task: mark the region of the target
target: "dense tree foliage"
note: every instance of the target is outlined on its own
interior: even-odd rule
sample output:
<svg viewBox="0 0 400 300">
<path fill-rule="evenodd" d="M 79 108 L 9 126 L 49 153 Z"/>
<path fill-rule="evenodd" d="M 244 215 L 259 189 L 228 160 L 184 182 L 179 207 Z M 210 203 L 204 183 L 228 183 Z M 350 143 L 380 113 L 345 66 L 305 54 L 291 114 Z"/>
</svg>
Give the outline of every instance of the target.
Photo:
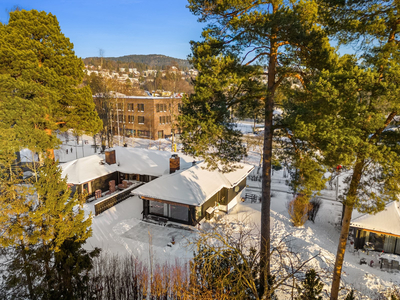
<svg viewBox="0 0 400 300">
<path fill-rule="evenodd" d="M 168 66 L 165 71 L 165 73 L 157 72 L 156 76 L 148 76 L 145 81 L 141 87 L 145 90 L 150 91 L 155 91 L 159 90 L 164 91 L 169 91 L 175 93 L 182 93 L 191 94 L 193 91 L 193 87 L 189 78 L 182 78 L 182 76 L 179 69 L 171 69 L 172 66 Z"/>
<path fill-rule="evenodd" d="M 53 148 L 59 143 L 54 136 L 47 134 L 52 130 L 64 130 L 73 129 L 78 132 L 96 132 L 102 124 L 95 111 L 89 87 L 79 87 L 83 77 L 83 62 L 74 54 L 73 45 L 62 33 L 57 20 L 55 16 L 42 12 L 24 10 L 11 12 L 8 24 L 0 25 L 0 79 L 0 116 L 2 129 L 12 127 L 21 146 L 40 151 Z"/>
<path fill-rule="evenodd" d="M 51 159 L 47 158 L 42 166 L 38 168 L 37 173 L 28 181 L 9 173 L 6 168 L 1 168 L 1 176 L 9 178 L 1 181 L 0 190 L 0 218 L 1 222 L 0 227 L 1 236 L 0 244 L 3 248 L 3 258 L 7 263 L 2 271 L 5 279 L 1 286 L 1 294 L 6 294 L 9 299 L 55 299 L 50 296 L 63 291 L 67 294 L 75 293 L 85 285 L 87 273 L 91 268 L 91 257 L 98 255 L 99 250 L 88 252 L 82 249 L 82 245 L 91 234 L 91 218 L 85 217 L 82 207 L 85 198 L 71 195 L 65 179 L 61 179 L 61 170 Z"/>
<path fill-rule="evenodd" d="M 114 70 L 118 71 L 120 67 L 131 68 L 137 68 L 138 71 L 143 71 L 149 69 L 154 69 L 158 70 L 162 69 L 166 69 L 175 62 L 181 69 L 186 70 L 190 68 L 190 64 L 187 60 L 179 59 L 163 55 L 149 54 L 151 55 L 128 55 L 120 57 L 105 57 L 103 61 L 103 68 L 105 69 Z M 84 63 L 92 65 L 97 66 L 101 65 L 100 60 L 102 59 L 99 57 L 89 57 L 84 59 Z"/>
<path fill-rule="evenodd" d="M 62 33 L 55 16 L 44 12 L 19 10 L 10 13 L 9 23 L 0 25 L 0 141 L 0 245 L 2 249 L 3 276 L 0 289 L 1 299 L 54 299 L 52 295 L 64 291 L 66 296 L 73 294 L 87 282 L 84 276 L 91 268 L 91 258 L 98 254 L 98 250 L 89 253 L 82 249 L 82 245 L 90 235 L 91 216 L 85 216 L 82 207 L 84 199 L 70 193 L 65 179 L 61 179 L 61 171 L 51 157 L 51 152 L 46 156 L 46 150 L 55 148 L 60 142 L 52 133 L 53 129 L 63 131 L 72 129 L 77 133 L 85 132 L 94 133 L 102 126 L 95 109 L 90 88 L 81 86 L 83 75 L 83 63 L 74 53 L 72 43 Z M 41 165 L 31 163 L 32 178 L 25 178 L 20 167 L 16 162 L 16 152 L 24 148 L 28 148 L 43 155 Z"/>
<path fill-rule="evenodd" d="M 275 96 L 281 84 L 288 78 L 297 78 L 301 84 L 316 70 L 325 68 L 329 69 L 332 57 L 332 51 L 325 33 L 318 25 L 318 6 L 316 1 L 254 1 L 250 0 L 240 1 L 215 1 L 189 0 L 189 8 L 201 21 L 210 23 L 203 31 L 204 41 L 196 43 L 192 42 L 193 54 L 191 62 L 200 73 L 195 82 L 195 93 L 184 102 L 182 126 L 186 133 L 183 137 L 184 148 L 187 152 L 206 157 L 206 161 L 214 168 L 223 165 L 222 169 L 227 171 L 231 168 L 226 166 L 238 161 L 246 152 L 240 141 L 240 133 L 231 125 L 229 111 L 233 105 L 246 99 L 263 99 L 265 115 L 265 127 L 263 157 L 261 252 L 261 286 L 260 293 L 270 298 L 267 281 L 269 272 L 270 234 L 270 202 L 273 126 L 273 112 L 276 100 Z M 267 85 L 262 85 L 260 79 L 262 74 L 267 76 Z M 263 68 L 265 64 L 265 75 Z"/>
<path fill-rule="evenodd" d="M 306 272 L 305 277 L 301 284 L 301 286 L 297 285 L 297 288 L 299 296 L 296 298 L 299 300 L 322 300 L 322 296 L 320 296 L 321 293 L 324 286 L 315 270 L 314 269 L 310 269 L 310 270 Z"/>
<path fill-rule="evenodd" d="M 399 188 L 398 176 L 399 172 L 398 157 L 399 151 L 397 143 L 399 139 L 396 119 L 399 109 L 399 44 L 400 22 L 398 1 L 387 0 L 381 1 L 372 0 L 364 1 L 357 0 L 337 1 L 320 1 L 322 15 L 328 32 L 343 44 L 352 45 L 357 51 L 358 58 L 344 57 L 339 60 L 336 69 L 321 74 L 307 90 L 307 97 L 310 101 L 304 115 L 313 115 L 314 124 L 305 126 L 309 131 L 310 144 L 314 144 L 326 159 L 326 165 L 334 166 L 340 164 L 350 171 L 345 182 L 349 184 L 342 198 L 345 206 L 342 229 L 336 258 L 331 298 L 337 300 L 346 243 L 352 212 L 355 207 L 364 212 L 375 212 L 383 209 L 387 201 L 397 200 Z M 304 124 L 311 123 L 303 118 Z M 324 127 L 330 130 L 322 131 Z M 318 110 L 319 116 L 314 115 Z"/>
<path fill-rule="evenodd" d="M 308 141 L 308 148 L 318 152 L 324 165 L 333 169 L 338 165 L 342 165 L 344 170 L 344 182 L 347 183 L 342 200 L 345 207 L 342 228 L 336 261 L 334 284 L 332 291 L 332 299 L 337 299 L 345 248 L 353 209 L 357 209 L 362 212 L 373 213 L 384 209 L 386 203 L 397 199 L 400 189 L 400 179 L 399 147 L 395 141 L 399 139 L 395 117 L 400 107 L 398 78 L 400 74 L 398 65 L 392 64 L 382 72 L 381 65 L 364 67 L 358 65 L 356 60 L 351 57 L 339 58 L 336 70 L 324 71 L 303 90 L 297 90 L 298 95 L 293 98 L 291 113 L 296 116 L 296 124 L 292 129 L 297 138 Z"/>
</svg>

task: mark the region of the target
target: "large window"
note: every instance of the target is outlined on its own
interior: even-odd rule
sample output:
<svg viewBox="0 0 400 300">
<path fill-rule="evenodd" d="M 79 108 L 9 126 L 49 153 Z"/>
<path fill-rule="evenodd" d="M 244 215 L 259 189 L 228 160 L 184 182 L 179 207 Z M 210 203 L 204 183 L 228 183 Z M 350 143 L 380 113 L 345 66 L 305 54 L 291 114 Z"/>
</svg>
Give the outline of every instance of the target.
<svg viewBox="0 0 400 300">
<path fill-rule="evenodd" d="M 134 123 L 134 116 L 132 115 L 128 115 L 128 123 Z"/>
<path fill-rule="evenodd" d="M 144 124 L 144 116 L 138 116 L 138 124 Z"/>
<path fill-rule="evenodd" d="M 381 234 L 370 232 L 368 241 L 371 242 L 374 246 L 376 251 L 382 251 L 384 250 L 385 236 L 382 234 Z"/>
<path fill-rule="evenodd" d="M 167 110 L 167 104 L 156 104 L 156 112 L 166 112 Z"/>
<path fill-rule="evenodd" d="M 189 217 L 189 212 L 188 207 L 179 205 L 175 205 L 171 204 L 169 206 L 170 210 L 170 214 L 169 217 L 175 219 L 187 222 Z"/>
<path fill-rule="evenodd" d="M 137 104 L 138 110 L 140 112 L 144 112 L 144 104 Z"/>
<path fill-rule="evenodd" d="M 149 200 L 149 212 L 152 214 L 163 216 L 164 216 L 164 203 Z"/>
<path fill-rule="evenodd" d="M 165 124 L 166 122 L 166 117 L 165 116 L 161 116 L 159 117 L 160 121 L 160 124 Z"/>
<path fill-rule="evenodd" d="M 117 108 L 116 106 L 117 110 L 123 110 L 123 103 L 117 103 Z"/>
<path fill-rule="evenodd" d="M 134 104 L 132 103 L 128 103 L 127 106 L 127 110 L 130 111 L 134 111 Z"/>
<path fill-rule="evenodd" d="M 149 213 L 152 214 L 167 217 L 169 218 L 187 222 L 189 219 L 189 209 L 187 206 L 163 203 L 164 202 L 153 201 L 149 200 Z"/>
<path fill-rule="evenodd" d="M 150 137 L 150 131 L 141 130 L 137 130 L 137 133 L 138 137 Z"/>
</svg>

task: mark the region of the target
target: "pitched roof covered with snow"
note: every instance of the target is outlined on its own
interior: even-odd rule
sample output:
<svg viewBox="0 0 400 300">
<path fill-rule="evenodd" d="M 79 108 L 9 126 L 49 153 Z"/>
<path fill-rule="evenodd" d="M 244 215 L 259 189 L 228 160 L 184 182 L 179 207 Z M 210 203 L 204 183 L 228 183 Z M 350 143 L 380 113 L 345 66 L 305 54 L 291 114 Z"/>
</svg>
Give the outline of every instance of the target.
<svg viewBox="0 0 400 300">
<path fill-rule="evenodd" d="M 104 155 L 97 154 L 71 161 L 66 163 L 60 164 L 62 171 L 62 178 L 67 177 L 67 182 L 74 184 L 81 184 L 112 173 L 116 171 L 117 164 L 110 165 L 101 163 L 104 159 Z"/>
<path fill-rule="evenodd" d="M 172 153 L 167 151 L 149 150 L 150 149 L 137 148 L 115 147 L 116 153 L 116 158 L 117 166 L 119 163 L 118 171 L 130 174 L 144 174 L 154 176 L 159 176 L 169 174 L 169 160 L 171 157 Z M 189 168 L 192 164 L 193 158 L 179 153 L 181 169 Z"/>
<path fill-rule="evenodd" d="M 243 164 L 241 169 L 238 169 L 233 172 L 224 174 L 218 171 L 211 171 L 204 169 L 205 163 L 200 163 L 186 170 L 178 172 L 158 178 L 136 189 L 132 193 L 135 195 L 147 197 L 195 206 L 200 206 L 220 190 L 225 187 L 230 188 L 234 187 L 250 173 L 254 167 L 250 165 Z"/>
<path fill-rule="evenodd" d="M 169 174 L 169 159 L 172 153 L 167 151 L 161 151 L 138 148 L 118 147 L 113 148 L 116 152 L 116 164 L 109 165 L 105 163 L 101 164 L 106 160 L 104 154 L 98 154 L 82 158 L 61 164 L 59 165 L 62 169 L 62 177 L 68 177 L 67 183 L 77 184 L 81 184 L 112 173 L 116 171 L 129 174 L 137 174 L 155 176 L 159 176 Z M 179 153 L 181 169 L 189 168 L 192 164 L 193 158 L 180 154 Z"/>
<path fill-rule="evenodd" d="M 351 221 L 350 226 L 375 231 L 391 234 L 395 235 L 400 236 L 400 205 L 398 201 L 394 201 L 388 204 L 387 204 L 384 210 L 375 214 L 375 215 L 366 214 L 356 217 Z"/>
</svg>

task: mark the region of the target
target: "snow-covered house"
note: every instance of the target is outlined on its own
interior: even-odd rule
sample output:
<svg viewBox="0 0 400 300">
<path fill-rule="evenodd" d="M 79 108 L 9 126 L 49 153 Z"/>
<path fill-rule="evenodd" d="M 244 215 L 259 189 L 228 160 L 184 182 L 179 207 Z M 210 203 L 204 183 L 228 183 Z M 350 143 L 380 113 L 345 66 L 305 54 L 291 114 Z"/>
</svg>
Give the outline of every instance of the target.
<svg viewBox="0 0 400 300">
<path fill-rule="evenodd" d="M 94 195 L 95 191 L 99 189 L 103 192 L 109 190 L 109 182 L 114 180 L 115 185 L 122 184 L 123 180 L 131 180 L 143 182 L 148 182 L 156 178 L 169 173 L 170 169 L 169 160 L 172 152 L 151 150 L 139 148 L 116 147 L 109 150 L 104 154 L 97 154 L 85 157 L 61 164 L 62 172 L 62 177 L 67 177 L 67 182 L 70 186 L 72 191 L 78 190 L 81 193 L 84 189 L 89 195 L 89 197 Z M 187 156 L 183 156 L 181 160 L 182 168 L 191 167 L 193 159 Z"/>
<path fill-rule="evenodd" d="M 228 212 L 235 206 L 240 199 L 241 192 L 246 186 L 246 179 L 248 175 L 254 167 L 250 165 L 244 164 L 238 169 L 230 173 L 222 173 L 218 171 L 210 171 L 204 168 L 204 163 L 199 163 L 185 170 L 162 176 L 132 191 L 132 194 L 139 196 L 143 201 L 143 218 L 160 218 L 190 225 L 195 225 L 204 218 L 211 218 L 216 209 Z"/>
<path fill-rule="evenodd" d="M 353 218 L 350 225 L 353 232 L 355 247 L 357 249 L 362 249 L 366 243 L 371 243 L 376 251 L 383 251 L 389 253 L 393 253 L 400 254 L 400 202 L 394 201 L 387 204 L 384 210 L 375 214 L 376 215 L 364 214 Z"/>
</svg>

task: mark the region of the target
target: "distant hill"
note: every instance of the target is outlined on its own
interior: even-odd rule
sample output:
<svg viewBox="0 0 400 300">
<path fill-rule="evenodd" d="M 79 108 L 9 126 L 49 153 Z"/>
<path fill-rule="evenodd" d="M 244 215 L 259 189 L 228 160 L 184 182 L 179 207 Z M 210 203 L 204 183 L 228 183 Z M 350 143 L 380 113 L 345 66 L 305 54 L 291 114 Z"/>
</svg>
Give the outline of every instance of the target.
<svg viewBox="0 0 400 300">
<path fill-rule="evenodd" d="M 171 57 L 163 55 L 155 54 L 151 54 L 149 55 L 128 55 L 120 57 L 104 57 L 104 60 L 116 62 L 119 66 L 126 65 L 135 65 L 146 66 L 149 68 L 159 69 L 163 69 L 176 63 L 181 70 L 186 70 L 191 68 L 190 63 L 186 60 Z M 100 60 L 100 57 L 89 57 L 84 59 L 85 64 L 96 61 L 96 62 Z"/>
</svg>

